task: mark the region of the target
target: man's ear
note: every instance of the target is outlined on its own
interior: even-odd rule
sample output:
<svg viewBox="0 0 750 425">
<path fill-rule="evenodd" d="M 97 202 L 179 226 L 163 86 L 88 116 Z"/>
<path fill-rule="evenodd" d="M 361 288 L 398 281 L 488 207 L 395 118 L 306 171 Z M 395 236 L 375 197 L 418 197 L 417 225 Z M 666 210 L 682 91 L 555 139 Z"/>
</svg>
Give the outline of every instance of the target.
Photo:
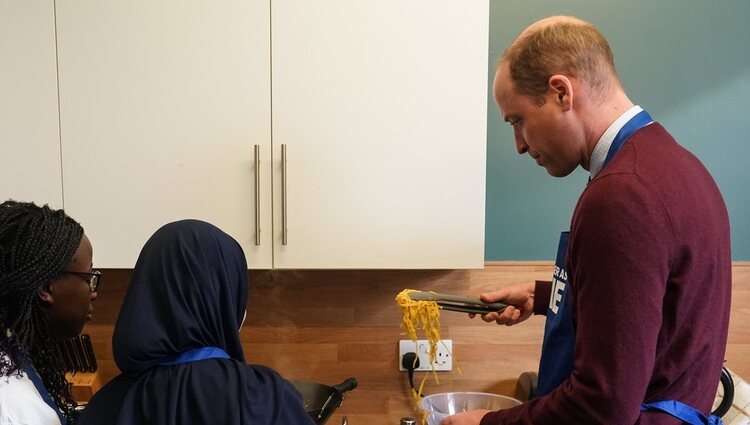
<svg viewBox="0 0 750 425">
<path fill-rule="evenodd" d="M 53 297 L 51 285 L 43 285 L 37 289 L 37 295 L 42 302 L 42 303 L 52 305 L 50 304 L 54 304 L 54 297 Z"/>
<path fill-rule="evenodd" d="M 560 105 L 564 111 L 570 110 L 572 107 L 573 88 L 571 80 L 563 75 L 557 74 L 552 76 L 551 76 L 548 82 L 550 89 L 553 93 L 556 104 Z"/>
</svg>

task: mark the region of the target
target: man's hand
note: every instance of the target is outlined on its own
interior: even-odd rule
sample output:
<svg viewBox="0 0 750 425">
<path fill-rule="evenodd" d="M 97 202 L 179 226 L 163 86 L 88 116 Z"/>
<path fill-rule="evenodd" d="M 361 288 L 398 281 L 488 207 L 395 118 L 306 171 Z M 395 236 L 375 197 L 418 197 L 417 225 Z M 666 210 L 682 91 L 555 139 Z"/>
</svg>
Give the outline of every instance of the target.
<svg viewBox="0 0 750 425">
<path fill-rule="evenodd" d="M 534 302 L 535 282 L 513 285 L 504 287 L 496 291 L 481 294 L 480 299 L 485 302 L 491 303 L 496 302 L 502 302 L 510 305 L 500 314 L 494 312 L 485 314 L 481 316 L 483 320 L 489 323 L 494 321 L 498 324 L 510 326 L 521 322 L 529 318 L 533 313 Z M 470 314 L 473 318 L 476 314 Z"/>
<path fill-rule="evenodd" d="M 484 410 L 481 409 L 477 410 L 473 410 L 457 414 L 446 418 L 441 421 L 439 425 L 479 425 L 481 420 L 491 410 Z"/>
</svg>

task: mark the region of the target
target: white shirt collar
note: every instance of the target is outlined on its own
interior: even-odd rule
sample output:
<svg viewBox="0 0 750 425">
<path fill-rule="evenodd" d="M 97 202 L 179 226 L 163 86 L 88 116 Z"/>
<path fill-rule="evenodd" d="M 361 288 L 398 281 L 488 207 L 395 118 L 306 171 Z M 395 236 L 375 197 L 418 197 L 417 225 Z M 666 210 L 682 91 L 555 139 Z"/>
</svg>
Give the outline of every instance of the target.
<svg viewBox="0 0 750 425">
<path fill-rule="evenodd" d="M 635 105 L 619 116 L 607 129 L 600 138 L 593 151 L 590 160 L 590 179 L 593 179 L 601 170 L 603 166 L 611 145 L 614 139 L 618 133 L 627 122 L 643 110 L 640 106 Z"/>
</svg>

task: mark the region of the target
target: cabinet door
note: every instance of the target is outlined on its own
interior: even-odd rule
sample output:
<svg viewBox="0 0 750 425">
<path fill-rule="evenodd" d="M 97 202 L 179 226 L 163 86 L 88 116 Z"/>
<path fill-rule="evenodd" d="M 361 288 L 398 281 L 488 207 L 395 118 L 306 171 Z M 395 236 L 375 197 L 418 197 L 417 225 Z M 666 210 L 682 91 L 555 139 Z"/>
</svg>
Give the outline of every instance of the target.
<svg viewBox="0 0 750 425">
<path fill-rule="evenodd" d="M 368 1 L 336 0 L 272 0 L 273 137 L 275 161 L 280 159 L 281 144 L 287 147 L 286 210 L 287 245 L 281 243 L 282 190 L 275 190 L 275 268 L 482 268 L 483 262 L 489 3 L 485 0 L 390 0 Z M 283 167 L 276 161 L 276 172 Z"/>
<path fill-rule="evenodd" d="M 50 0 L 1 0 L 0 5 L 0 78 L 0 186 L 0 202 L 10 198 L 21 201 L 33 201 L 40 205 L 47 204 L 54 208 L 63 208 L 61 173 L 55 45 L 54 1 Z"/>
<path fill-rule="evenodd" d="M 57 0 L 61 119 L 66 207 L 84 224 L 96 247 L 95 260 L 98 267 L 133 267 L 143 244 L 158 227 L 173 220 L 192 218 L 212 222 L 238 240 L 245 251 L 250 268 L 268 268 L 272 266 L 271 227 L 270 73 L 269 1 L 225 0 L 207 2 L 200 0 L 139 0 L 117 1 L 87 0 Z M 256 206 L 256 174 L 253 145 L 260 146 L 260 205 Z M 260 245 L 256 245 L 256 217 L 260 222 Z"/>
</svg>

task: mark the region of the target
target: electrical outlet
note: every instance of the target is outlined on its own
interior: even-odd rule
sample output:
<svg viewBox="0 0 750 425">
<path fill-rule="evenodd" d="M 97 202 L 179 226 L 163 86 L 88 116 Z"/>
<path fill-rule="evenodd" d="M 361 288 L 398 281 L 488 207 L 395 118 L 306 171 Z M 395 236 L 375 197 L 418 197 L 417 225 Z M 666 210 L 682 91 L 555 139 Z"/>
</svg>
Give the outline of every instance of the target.
<svg viewBox="0 0 750 425">
<path fill-rule="evenodd" d="M 419 367 L 415 368 L 415 371 L 432 371 L 433 369 L 429 362 L 429 342 L 426 340 L 417 340 L 416 343 L 411 340 L 399 340 L 399 354 L 398 363 L 400 371 L 406 371 L 402 364 L 403 355 L 409 352 L 416 352 L 419 359 Z M 434 366 L 435 371 L 452 371 L 452 340 L 444 339 L 437 342 L 436 351 L 436 356 Z"/>
</svg>

